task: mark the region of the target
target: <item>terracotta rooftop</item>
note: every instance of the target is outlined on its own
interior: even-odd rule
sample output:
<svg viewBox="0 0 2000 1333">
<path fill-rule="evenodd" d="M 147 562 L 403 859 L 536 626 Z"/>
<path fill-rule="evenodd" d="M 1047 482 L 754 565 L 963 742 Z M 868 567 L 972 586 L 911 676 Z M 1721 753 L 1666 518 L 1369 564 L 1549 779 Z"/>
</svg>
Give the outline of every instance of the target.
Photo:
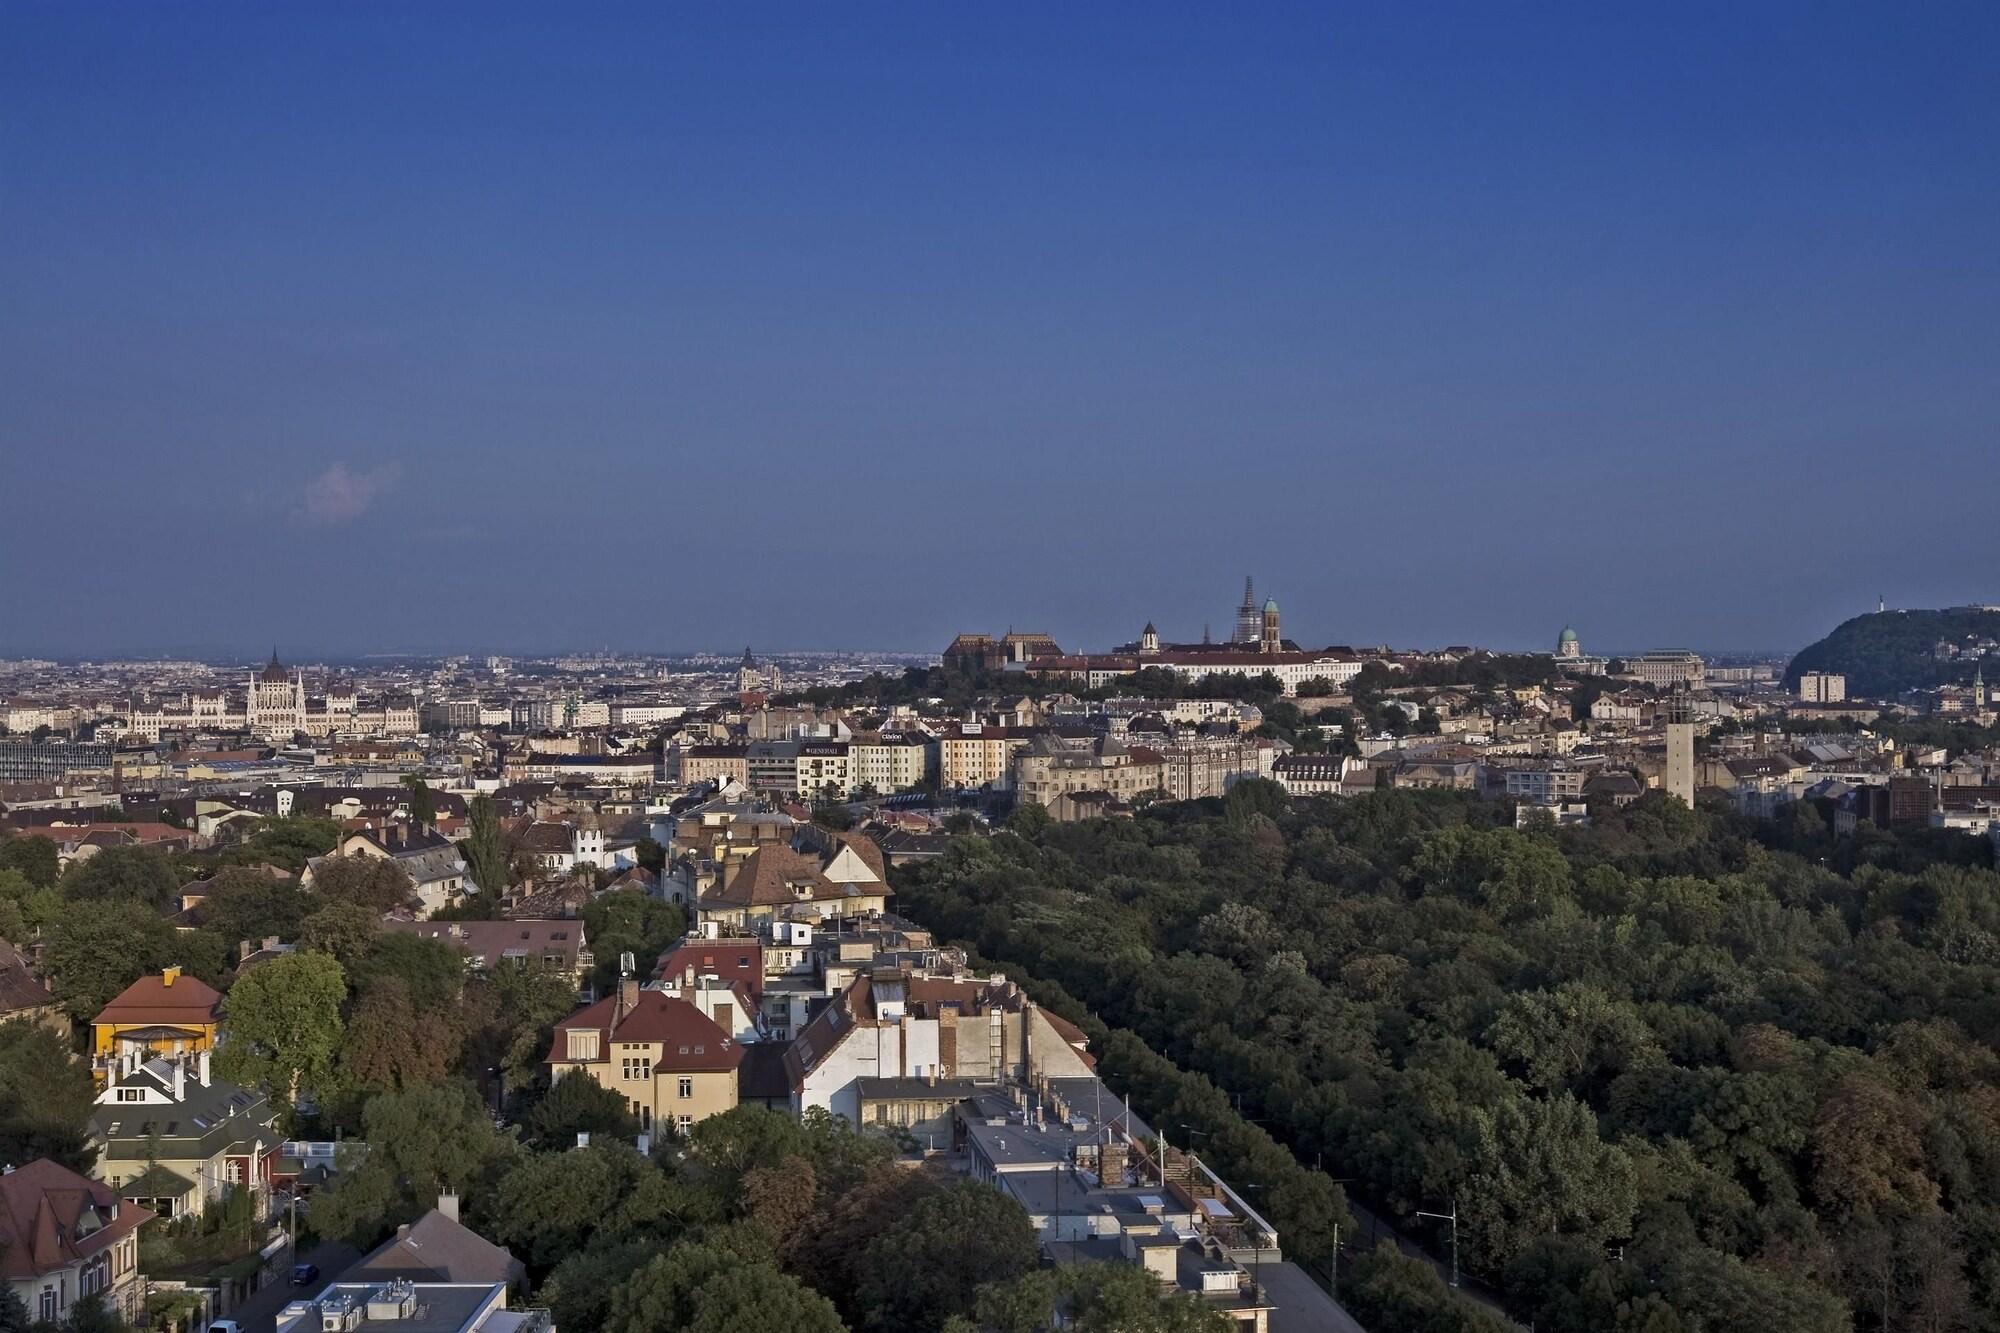
<svg viewBox="0 0 2000 1333">
<path fill-rule="evenodd" d="M 95 1018 L 96 1023 L 195 1026 L 217 1022 L 221 997 L 218 992 L 196 978 L 169 969 L 166 973 L 141 977 L 112 1000 Z"/>
</svg>

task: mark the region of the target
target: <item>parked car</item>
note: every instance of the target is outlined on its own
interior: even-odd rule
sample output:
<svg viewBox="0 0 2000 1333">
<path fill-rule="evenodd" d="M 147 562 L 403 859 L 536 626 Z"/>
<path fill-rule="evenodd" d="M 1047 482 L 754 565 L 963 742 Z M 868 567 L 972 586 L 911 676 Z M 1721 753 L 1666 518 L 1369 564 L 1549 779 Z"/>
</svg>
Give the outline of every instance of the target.
<svg viewBox="0 0 2000 1333">
<path fill-rule="evenodd" d="M 295 1286 L 306 1286 L 317 1280 L 320 1274 L 318 1267 L 311 1263 L 300 1263 L 293 1266 L 290 1276 L 290 1283 Z"/>
</svg>

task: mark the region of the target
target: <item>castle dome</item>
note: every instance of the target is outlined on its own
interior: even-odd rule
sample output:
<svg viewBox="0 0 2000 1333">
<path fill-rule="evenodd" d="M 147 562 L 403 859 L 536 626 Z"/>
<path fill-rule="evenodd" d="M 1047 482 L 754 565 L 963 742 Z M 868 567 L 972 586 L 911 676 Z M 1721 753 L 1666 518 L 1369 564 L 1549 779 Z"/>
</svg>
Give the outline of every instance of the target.
<svg viewBox="0 0 2000 1333">
<path fill-rule="evenodd" d="M 1573 643 L 1578 642 L 1578 636 L 1575 630 L 1571 627 L 1566 626 L 1562 631 L 1559 638 L 1559 643 Z"/>
<path fill-rule="evenodd" d="M 1278 613 L 1278 605 L 1273 598 L 1267 598 L 1263 606 L 1263 611 L 1267 614 Z"/>
<path fill-rule="evenodd" d="M 287 681 L 287 674 L 280 662 L 275 647 L 271 659 L 261 672 L 260 679 L 267 683 L 283 683 Z"/>
</svg>

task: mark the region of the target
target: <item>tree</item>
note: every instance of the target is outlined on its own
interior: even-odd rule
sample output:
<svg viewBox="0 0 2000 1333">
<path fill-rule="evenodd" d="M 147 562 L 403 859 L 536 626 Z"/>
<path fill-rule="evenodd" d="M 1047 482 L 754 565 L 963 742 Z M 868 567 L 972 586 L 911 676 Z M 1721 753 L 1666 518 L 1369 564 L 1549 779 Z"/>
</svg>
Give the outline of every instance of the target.
<svg viewBox="0 0 2000 1333">
<path fill-rule="evenodd" d="M 296 1105 L 302 1086 L 322 1087 L 331 1082 L 342 1033 L 341 1005 L 346 996 L 346 979 L 338 962 L 329 955 L 313 952 L 296 952 L 268 961 L 238 979 L 224 1002 L 229 1039 L 218 1047 L 216 1064 L 223 1076 L 239 1083 L 265 1083 L 272 1087 L 279 1103 L 288 1108 Z"/>
<path fill-rule="evenodd" d="M 981 1182 L 958 1181 L 922 1200 L 912 1211 L 865 1243 L 854 1296 L 858 1308 L 867 1312 L 866 1324 L 893 1333 L 931 1333 L 953 1314 L 971 1314 L 979 1286 L 1006 1281 L 1032 1269 L 1038 1262 L 1034 1227 L 1018 1203 Z"/>
<path fill-rule="evenodd" d="M 463 1185 L 491 1163 L 504 1148 L 474 1088 L 460 1080 L 447 1080 L 369 1098 L 361 1113 L 366 1143 L 343 1148 L 333 1181 L 314 1195 L 311 1219 L 315 1232 L 365 1249 L 395 1224 L 433 1206 L 442 1187 Z"/>
<path fill-rule="evenodd" d="M 106 847 L 90 857 L 74 862 L 61 878 L 60 887 L 65 897 L 71 901 L 134 902 L 156 909 L 165 907 L 179 888 L 181 878 L 164 852 L 147 846 Z"/>
<path fill-rule="evenodd" d="M 685 1326 L 689 1333 L 847 1333 L 831 1301 L 769 1263 L 725 1270 L 710 1277 L 692 1295 L 693 1319 Z"/>
<path fill-rule="evenodd" d="M 551 1044 L 554 1025 L 576 1008 L 577 990 L 571 975 L 538 959 L 479 973 L 467 982 L 465 1007 L 470 1027 L 466 1051 L 471 1072 L 482 1075 L 490 1068 L 498 1068 L 509 1083 L 524 1083 L 534 1079 Z"/>
<path fill-rule="evenodd" d="M 330 854 L 338 844 L 341 836 L 341 826 L 334 820 L 297 815 L 260 819 L 245 839 L 222 854 L 226 863 L 249 865 L 268 863 L 297 874 L 303 870 L 308 860 Z"/>
<path fill-rule="evenodd" d="M 305 917 L 299 928 L 298 943 L 301 948 L 331 954 L 345 966 L 352 966 L 370 949 L 378 933 L 378 914 L 358 903 L 335 901 L 326 903 Z"/>
<path fill-rule="evenodd" d="M 86 1023 L 139 976 L 158 971 L 173 960 L 182 947 L 173 928 L 149 906 L 133 901 L 72 904 L 49 930 L 42 957 L 43 976 L 60 1004 L 73 1020 Z"/>
<path fill-rule="evenodd" d="M 434 827 L 436 823 L 436 806 L 435 797 L 423 775 L 422 773 L 405 775 L 400 782 L 409 791 L 408 806 L 412 822 L 419 827 Z"/>
<path fill-rule="evenodd" d="M 734 1226 L 717 1229 L 699 1241 L 684 1242 L 657 1256 L 633 1274 L 613 1294 L 605 1327 L 608 1333 L 766 1333 L 844 1333 L 845 1327 L 831 1303 L 776 1267 L 769 1255 L 768 1240 L 753 1228 Z"/>
<path fill-rule="evenodd" d="M 44 888 L 55 887 L 61 869 L 58 849 L 54 841 L 42 835 L 0 837 L 0 870 L 18 870 L 30 884 Z"/>
<path fill-rule="evenodd" d="M 408 904 L 415 888 L 407 872 L 394 861 L 357 852 L 341 856 L 327 856 L 313 867 L 312 889 L 326 900 L 354 903 L 379 913 Z"/>
<path fill-rule="evenodd" d="M 0 1333 L 28 1333 L 34 1325 L 24 1301 L 10 1284 L 0 1284 Z"/>
<path fill-rule="evenodd" d="M 1633 1167 L 1625 1152 L 1600 1140 L 1595 1119 L 1587 1106 L 1565 1092 L 1551 1099 L 1511 1096 L 1493 1106 L 1468 1108 L 1470 1171 L 1460 1217 L 1479 1256 L 1505 1263 L 1539 1234 L 1562 1233 L 1604 1242 L 1625 1235 L 1637 1206 Z"/>
<path fill-rule="evenodd" d="M 1372 1333 L 1506 1333 L 1512 1326 L 1496 1314 L 1463 1298 L 1446 1286 L 1434 1268 L 1424 1260 L 1404 1255 L 1386 1241 L 1347 1264 L 1342 1283 L 1342 1304 Z"/>
<path fill-rule="evenodd" d="M 1236 1326 L 1224 1314 L 1177 1290 L 1165 1291 L 1151 1274 L 1137 1265 L 1122 1263 L 1092 1263 L 1067 1275 L 1072 1302 L 1070 1327 L 1081 1333 L 1228 1333 Z"/>
<path fill-rule="evenodd" d="M 512 886 L 508 870 L 508 850 L 496 805 L 488 795 L 482 793 L 473 797 L 468 809 L 468 833 L 460 845 L 470 879 L 479 886 L 483 895 L 496 899 Z"/>
<path fill-rule="evenodd" d="M 346 1088 L 367 1093 L 397 1091 L 444 1078 L 456 1064 L 461 1045 L 457 1014 L 434 1009 L 421 1011 L 412 1002 L 406 982 L 392 973 L 374 978 L 355 1004 L 340 1051 L 341 1080 Z"/>
<path fill-rule="evenodd" d="M 584 1148 L 524 1153 L 509 1166 L 490 1190 L 482 1193 L 485 1233 L 521 1257 L 534 1273 L 560 1266 L 566 1257 L 590 1249 L 639 1241 L 656 1247 L 682 1230 L 682 1219 L 691 1213 L 686 1190 L 628 1144 L 604 1139 Z"/>
<path fill-rule="evenodd" d="M 625 1282 L 658 1251 L 651 1241 L 606 1242 L 567 1252 L 537 1292 L 537 1299 L 549 1305 L 557 1329 L 607 1329 L 612 1301 Z"/>
<path fill-rule="evenodd" d="M 101 1292 L 80 1298 L 72 1305 L 64 1325 L 65 1333 L 124 1333 L 125 1326 L 116 1313 L 107 1303 Z"/>
<path fill-rule="evenodd" d="M 556 1080 L 528 1117 L 529 1141 L 542 1148 L 561 1148 L 575 1143 L 579 1133 L 631 1139 L 640 1129 L 623 1096 L 586 1075 L 573 1073 Z"/>
<path fill-rule="evenodd" d="M 0 1162 L 22 1163 L 46 1157 L 75 1171 L 87 1172 L 96 1155 L 88 1144 L 95 1091 L 88 1067 L 69 1051 L 67 1044 L 52 1028 L 25 1018 L 0 1023 Z"/>
<path fill-rule="evenodd" d="M 241 867 L 225 867 L 203 885 L 206 896 L 201 906 L 204 928 L 230 948 L 242 941 L 257 941 L 270 937 L 295 942 L 302 924 L 314 903 L 292 880 L 273 880 L 266 875 Z"/>
<path fill-rule="evenodd" d="M 817 1193 L 817 1178 L 811 1160 L 793 1153 L 769 1166 L 754 1167 L 743 1174 L 740 1193 L 744 1216 L 767 1229 L 781 1251 L 812 1211 Z"/>
<path fill-rule="evenodd" d="M 1925 1174 L 1924 1113 L 1919 1105 L 1879 1081 L 1860 1073 L 1844 1077 L 1819 1108 L 1812 1130 L 1814 1164 L 1812 1186 L 1821 1203 L 1840 1218 L 1859 1213 L 1924 1212 L 1936 1206 L 1938 1185 Z"/>
<path fill-rule="evenodd" d="M 383 977 L 395 977 L 403 983 L 409 1002 L 417 1010 L 426 1014 L 455 1005 L 466 980 L 465 956 L 444 941 L 399 931 L 384 931 L 375 936 L 365 953 L 351 965 L 350 973 L 356 992 L 364 991 Z"/>
<path fill-rule="evenodd" d="M 636 890 L 624 889 L 600 894 L 584 907 L 583 916 L 586 934 L 596 960 L 592 981 L 600 994 L 612 989 L 618 983 L 619 954 L 631 951 L 644 966 L 682 938 L 686 930 L 686 917 L 681 908 Z"/>
</svg>

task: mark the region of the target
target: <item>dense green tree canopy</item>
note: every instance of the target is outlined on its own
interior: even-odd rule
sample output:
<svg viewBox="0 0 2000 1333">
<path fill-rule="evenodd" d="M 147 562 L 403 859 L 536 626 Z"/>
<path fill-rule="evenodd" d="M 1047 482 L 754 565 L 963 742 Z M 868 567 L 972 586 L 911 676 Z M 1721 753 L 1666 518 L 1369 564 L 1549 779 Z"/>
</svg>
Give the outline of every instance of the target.
<svg viewBox="0 0 2000 1333">
<path fill-rule="evenodd" d="M 218 1047 L 217 1069 L 227 1078 L 240 1083 L 269 1085 L 283 1106 L 296 1105 L 302 1087 L 320 1091 L 331 1086 L 343 1032 L 341 1007 L 346 997 L 346 981 L 338 961 L 326 954 L 302 950 L 267 961 L 237 980 L 226 998 L 224 1014 L 229 1038 Z"/>
<path fill-rule="evenodd" d="M 1577 829 L 1513 830 L 1508 806 L 1448 793 L 1383 792 L 1359 799 L 1293 801 L 1246 782 L 1225 800 L 1154 806 L 1132 820 L 1020 824 L 990 837 L 961 837 L 936 861 L 895 873 L 902 911 L 1016 973 L 1093 1035 L 1102 1073 L 1156 1123 L 1190 1124 L 1225 1177 L 1259 1185 L 1289 1251 L 1322 1256 L 1341 1205 L 1333 1174 L 1441 1251 L 1445 1232 L 1416 1214 L 1459 1207 L 1464 1266 L 1503 1287 L 1518 1316 L 1544 1330 L 1760 1328 L 1765 1333 L 1882 1326 L 1969 1328 L 2000 1313 L 2000 1009 L 2000 882 L 1987 841 L 1948 833 L 1835 835 L 1823 818 L 1755 824 L 1653 795 Z M 1422 1271 L 1386 1259 L 1364 1268 L 1372 1308 L 1425 1305 Z M 1733 1322 L 1720 1313 L 1732 1301 L 1756 1319 Z"/>
</svg>

